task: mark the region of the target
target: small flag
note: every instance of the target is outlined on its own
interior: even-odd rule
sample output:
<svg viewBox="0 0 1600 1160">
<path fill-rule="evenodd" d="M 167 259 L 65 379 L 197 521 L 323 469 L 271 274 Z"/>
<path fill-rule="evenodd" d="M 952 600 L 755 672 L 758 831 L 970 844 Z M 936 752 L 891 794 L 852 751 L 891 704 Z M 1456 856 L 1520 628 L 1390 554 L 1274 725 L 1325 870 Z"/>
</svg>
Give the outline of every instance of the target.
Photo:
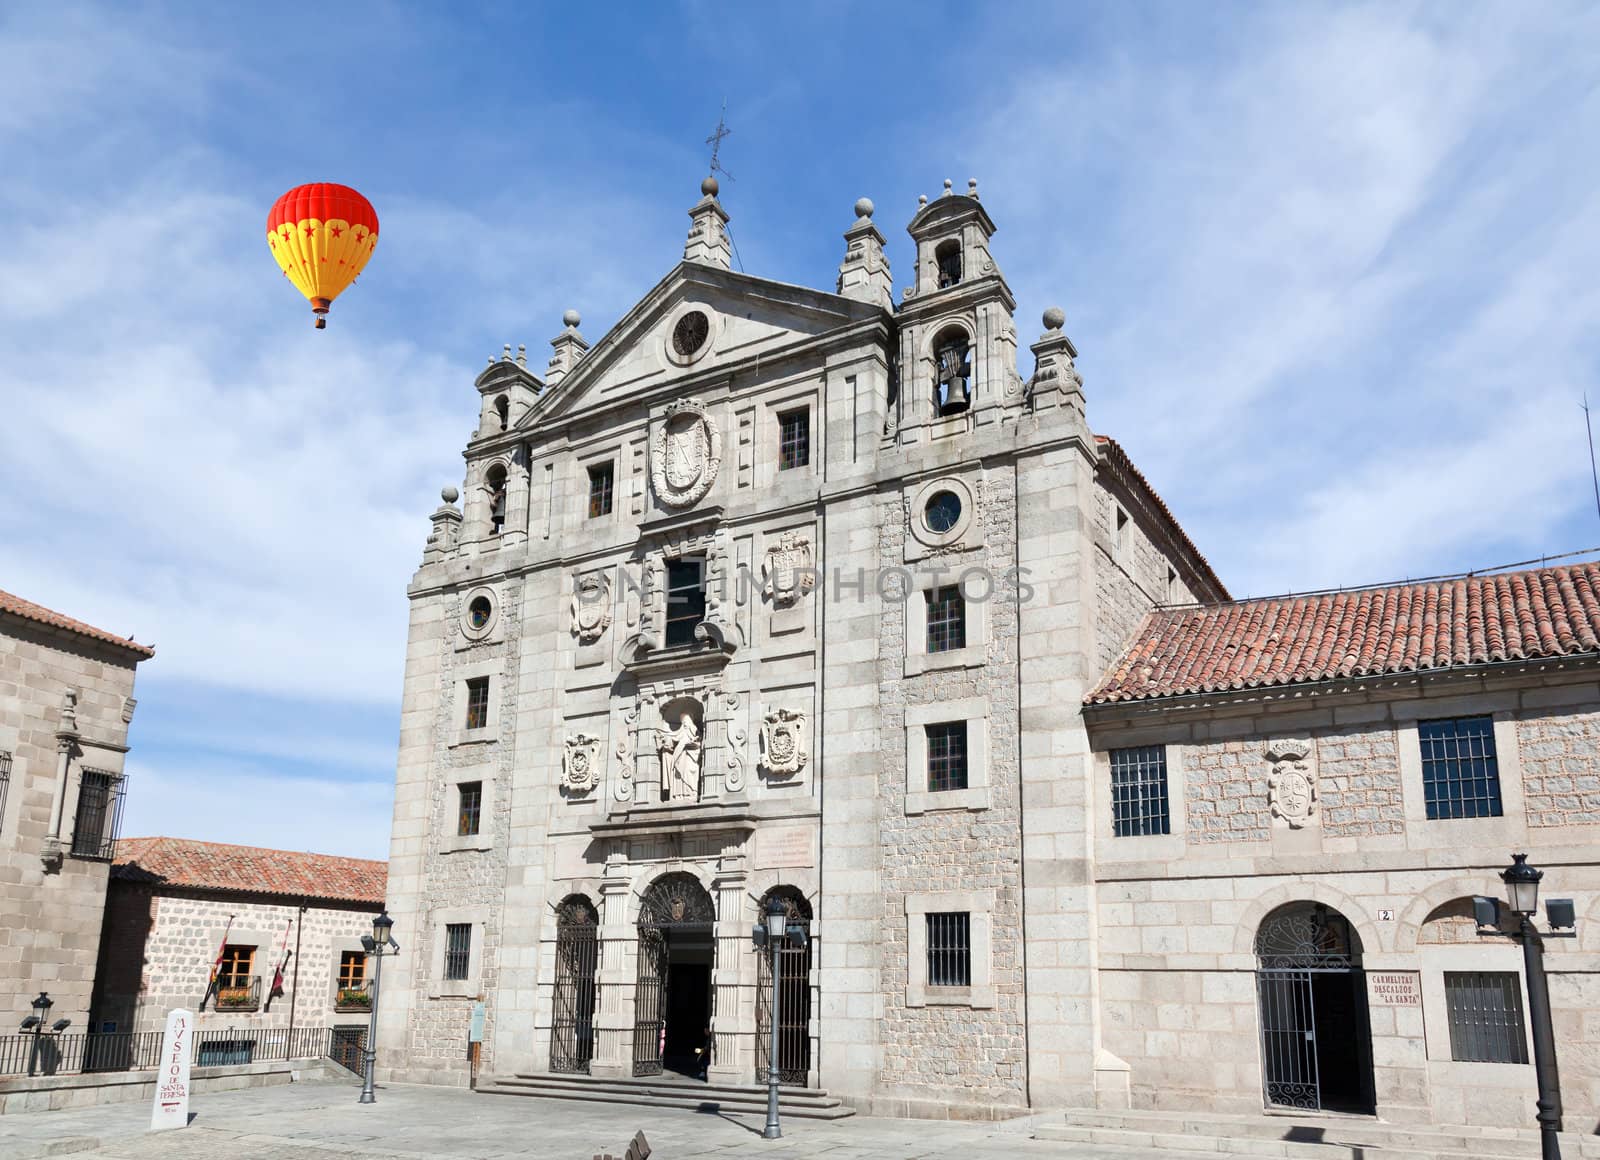
<svg viewBox="0 0 1600 1160">
<path fill-rule="evenodd" d="M 231 926 L 234 916 L 230 915 L 215 959 L 210 974 L 206 990 L 198 1009 L 204 1011 L 206 1001 L 210 999 L 216 991 L 219 974 L 226 950 L 228 936 L 231 931 Z"/>
<path fill-rule="evenodd" d="M 285 972 L 291 952 L 288 948 L 289 933 L 293 920 L 286 920 L 286 925 L 281 952 L 280 960 L 276 968 L 264 1009 L 270 1012 L 270 1005 L 273 998 L 283 994 L 283 987 Z"/>
</svg>

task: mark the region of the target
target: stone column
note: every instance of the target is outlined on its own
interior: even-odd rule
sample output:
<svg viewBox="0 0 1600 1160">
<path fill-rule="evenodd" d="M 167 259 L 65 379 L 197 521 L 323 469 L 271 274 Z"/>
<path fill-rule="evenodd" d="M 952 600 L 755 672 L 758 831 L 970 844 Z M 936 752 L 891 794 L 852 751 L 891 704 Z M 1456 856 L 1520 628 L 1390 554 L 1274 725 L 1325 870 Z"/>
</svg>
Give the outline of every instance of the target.
<svg viewBox="0 0 1600 1160">
<path fill-rule="evenodd" d="M 754 1083 L 753 1060 L 750 1051 L 754 1033 L 753 994 L 742 981 L 742 968 L 749 953 L 749 917 L 744 905 L 747 881 L 746 860 L 737 847 L 727 847 L 721 857 L 713 884 L 717 902 L 717 920 L 714 928 L 715 958 L 713 973 L 713 1015 L 714 1055 L 708 1078 L 712 1083 L 743 1084 Z"/>
<path fill-rule="evenodd" d="M 528 537 L 529 503 L 529 477 L 527 448 L 519 446 L 512 456 L 507 478 L 506 518 L 501 542 L 507 546 L 525 543 Z"/>
<path fill-rule="evenodd" d="M 596 1077 L 615 1078 L 630 1077 L 632 1072 L 633 993 L 635 978 L 635 933 L 629 921 L 628 908 L 630 887 L 620 855 L 614 854 L 607 858 L 605 877 L 600 885 L 601 907 L 595 1024 L 596 1043 L 590 1073 Z"/>
</svg>

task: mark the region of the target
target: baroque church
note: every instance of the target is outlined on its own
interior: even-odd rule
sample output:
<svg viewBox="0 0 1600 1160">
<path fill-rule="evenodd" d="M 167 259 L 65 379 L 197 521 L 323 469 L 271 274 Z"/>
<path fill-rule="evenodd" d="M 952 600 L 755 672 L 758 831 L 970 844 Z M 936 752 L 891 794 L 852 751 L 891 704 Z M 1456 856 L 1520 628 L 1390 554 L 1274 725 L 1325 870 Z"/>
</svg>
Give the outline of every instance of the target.
<svg viewBox="0 0 1600 1160">
<path fill-rule="evenodd" d="M 1012 294 L 991 247 L 996 229 L 974 182 L 919 204 L 908 225 L 916 266 L 897 294 L 870 200 L 857 202 L 832 292 L 735 272 L 716 180 L 705 180 L 680 262 L 592 347 L 569 310 L 542 375 L 509 348 L 482 371 L 463 488 L 446 487 L 412 583 L 388 902 L 403 951 L 385 972 L 378 1041 L 381 1077 L 491 1087 L 518 1077 L 697 1078 L 728 1086 L 766 1082 L 776 968 L 779 1078 L 878 1114 L 997 1118 L 1039 1108 L 1329 1109 L 1448 1124 L 1532 1102 L 1531 1067 L 1514 1067 L 1524 1018 L 1519 951 L 1507 940 L 1461 939 L 1464 899 L 1491 892 L 1511 848 L 1532 849 L 1569 891 L 1595 887 L 1600 796 L 1559 786 L 1599 738 L 1600 576 L 1592 565 L 1281 600 L 1236 602 L 1118 443 L 1093 433 L 1062 310 L 1048 309 L 1022 374 Z M 1565 946 L 1551 952 L 1556 1016 L 1580 1039 L 1594 975 L 1556 970 Z M 774 905 L 802 932 L 772 957 L 752 946 L 751 928 Z M 1570 1068 L 1569 1106 L 1592 1121 L 1600 1079 Z"/>
</svg>

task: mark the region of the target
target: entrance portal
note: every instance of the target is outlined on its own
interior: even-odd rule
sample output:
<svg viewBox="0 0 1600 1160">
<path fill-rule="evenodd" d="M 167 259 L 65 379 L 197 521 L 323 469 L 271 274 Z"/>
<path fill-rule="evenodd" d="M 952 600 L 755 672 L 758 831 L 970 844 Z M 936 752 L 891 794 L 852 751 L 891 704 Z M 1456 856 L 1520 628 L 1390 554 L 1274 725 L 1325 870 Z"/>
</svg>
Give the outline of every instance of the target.
<svg viewBox="0 0 1600 1160">
<path fill-rule="evenodd" d="M 1374 1108 L 1370 1026 L 1359 940 L 1343 915 L 1322 905 L 1303 902 L 1281 907 L 1266 918 L 1257 933 L 1258 989 L 1265 1095 L 1268 1105 L 1306 1109 L 1372 1113 Z"/>
<path fill-rule="evenodd" d="M 702 1077 L 708 1061 L 714 956 L 713 924 L 715 913 L 710 896 L 692 875 L 676 873 L 663 876 L 647 889 L 641 901 L 635 998 L 633 1075 L 655 1075 L 667 1070 Z"/>
</svg>

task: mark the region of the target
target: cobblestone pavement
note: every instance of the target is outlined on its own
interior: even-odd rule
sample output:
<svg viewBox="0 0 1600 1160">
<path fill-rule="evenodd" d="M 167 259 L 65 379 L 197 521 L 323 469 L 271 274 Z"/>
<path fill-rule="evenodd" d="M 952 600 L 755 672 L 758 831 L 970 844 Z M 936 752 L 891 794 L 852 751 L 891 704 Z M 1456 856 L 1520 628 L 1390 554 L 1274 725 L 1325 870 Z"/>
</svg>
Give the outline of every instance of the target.
<svg viewBox="0 0 1600 1160">
<path fill-rule="evenodd" d="M 1031 1120 L 976 1124 L 855 1117 L 837 1122 L 789 1120 L 780 1141 L 760 1140 L 762 1118 L 471 1093 L 463 1090 L 401 1085 L 380 1087 L 376 1105 L 357 1105 L 358 1087 L 330 1081 L 196 1096 L 191 1108 L 194 1119 L 186 1130 L 149 1134 L 149 1107 L 144 1103 L 0 1116 L 0 1160 L 22 1160 L 63 1155 L 129 1160 L 482 1160 L 508 1157 L 589 1160 L 598 1152 L 620 1153 L 633 1132 L 643 1128 L 658 1160 L 768 1156 L 791 1160 L 988 1160 L 1001 1157 L 1156 1157 L 1179 1160 L 1184 1154 L 1030 1140 Z"/>
</svg>

